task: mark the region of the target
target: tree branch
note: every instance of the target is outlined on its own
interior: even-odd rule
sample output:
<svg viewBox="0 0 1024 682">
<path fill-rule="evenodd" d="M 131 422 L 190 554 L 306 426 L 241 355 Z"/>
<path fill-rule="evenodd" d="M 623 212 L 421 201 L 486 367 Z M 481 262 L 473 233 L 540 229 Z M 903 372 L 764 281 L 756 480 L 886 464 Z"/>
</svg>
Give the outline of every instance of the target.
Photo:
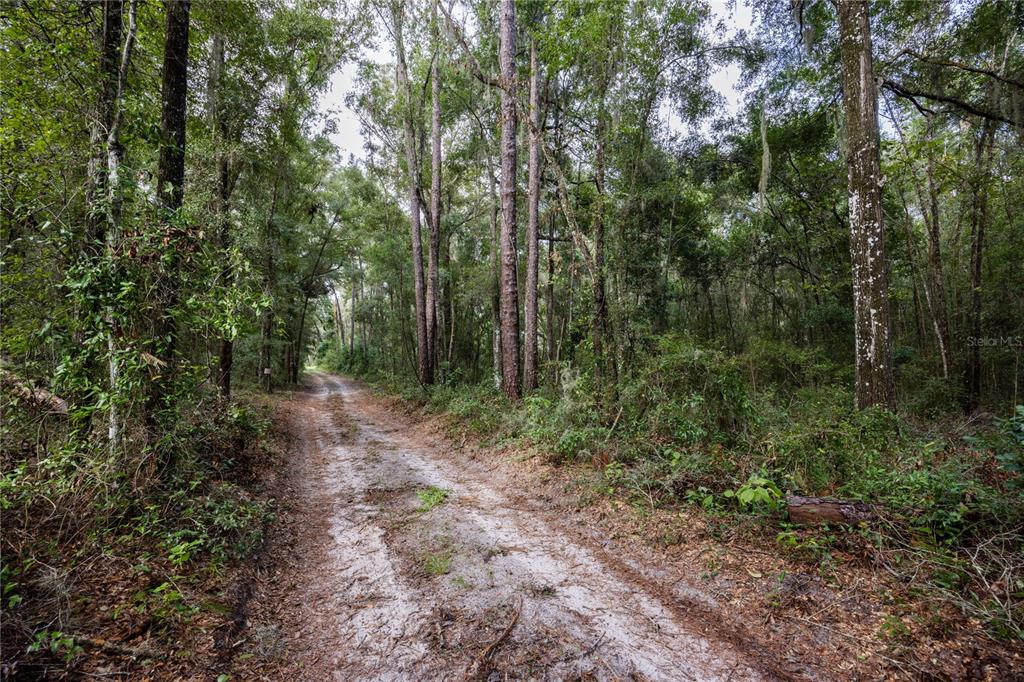
<svg viewBox="0 0 1024 682">
<path fill-rule="evenodd" d="M 934 65 L 954 68 L 969 72 L 987 76 L 1020 88 L 1024 88 L 1024 82 L 1009 78 L 995 71 L 974 66 L 950 60 L 943 59 L 925 54 L 909 49 L 905 49 L 901 52 L 920 61 Z"/>
<path fill-rule="evenodd" d="M 503 84 L 497 79 L 488 74 L 484 73 L 479 63 L 474 56 L 462 32 L 452 19 L 450 14 L 443 4 L 439 3 L 438 4 L 445 18 L 445 23 L 449 33 L 455 37 L 461 47 L 471 72 L 483 84 L 499 88 L 503 88 Z"/>
<path fill-rule="evenodd" d="M 892 80 L 886 79 L 882 81 L 882 87 L 888 89 L 896 95 L 912 101 L 919 110 L 925 110 L 914 98 L 922 98 L 952 105 L 970 114 L 989 120 L 1008 124 L 1012 126 L 1022 127 L 1020 124 L 998 113 L 986 110 L 977 105 L 952 97 L 935 93 L 914 90 Z"/>
</svg>

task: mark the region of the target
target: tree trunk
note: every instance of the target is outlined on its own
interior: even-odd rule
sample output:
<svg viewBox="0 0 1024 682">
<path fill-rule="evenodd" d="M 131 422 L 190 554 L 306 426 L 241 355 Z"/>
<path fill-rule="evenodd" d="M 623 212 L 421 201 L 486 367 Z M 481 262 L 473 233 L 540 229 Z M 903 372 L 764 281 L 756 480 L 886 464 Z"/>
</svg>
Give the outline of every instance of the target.
<svg viewBox="0 0 1024 682">
<path fill-rule="evenodd" d="M 927 224 L 929 268 L 931 283 L 932 314 L 943 370 L 943 377 L 948 380 L 950 373 L 950 353 L 949 349 L 950 337 L 947 301 L 941 255 L 939 189 L 935 179 L 934 164 L 934 153 L 929 144 L 927 159 L 927 174 L 929 198 L 929 219 Z M 927 127 L 929 143 L 932 143 L 934 122 L 930 120 Z"/>
<path fill-rule="evenodd" d="M 353 278 L 351 294 L 350 328 L 349 343 L 349 361 L 351 364 L 351 360 L 354 353 L 356 334 L 356 318 L 355 314 L 357 303 L 357 290 L 355 278 Z"/>
<path fill-rule="evenodd" d="M 501 267 L 499 257 L 499 244 L 498 223 L 499 203 L 495 187 L 497 182 L 489 152 L 487 157 L 488 179 L 488 186 L 490 198 L 490 230 L 491 234 L 490 251 L 490 259 L 492 268 L 491 289 L 491 308 L 492 336 L 491 342 L 492 356 L 492 370 L 495 388 L 501 389 L 503 383 L 502 379 L 501 324 Z"/>
<path fill-rule="evenodd" d="M 210 73 L 208 87 L 208 96 L 209 116 L 217 153 L 217 182 L 215 202 L 215 210 L 218 226 L 218 245 L 223 263 L 221 273 L 223 286 L 226 290 L 233 286 L 233 274 L 230 264 L 230 225 L 228 214 L 231 191 L 231 184 L 229 159 L 225 146 L 227 142 L 226 125 L 222 108 L 221 95 L 225 48 L 223 35 L 215 34 L 212 39 Z M 220 338 L 218 358 L 217 381 L 220 397 L 229 398 L 231 393 L 231 377 L 233 361 L 233 339 L 229 336 L 225 335 Z"/>
<path fill-rule="evenodd" d="M 895 392 L 888 290 L 888 265 L 886 259 L 881 200 L 881 180 L 876 92 L 872 60 L 872 48 L 867 3 L 856 1 L 838 2 L 844 105 L 846 123 L 852 270 L 855 328 L 855 394 L 857 408 L 862 409 L 876 405 L 895 408 Z"/>
<path fill-rule="evenodd" d="M 594 245 L 592 338 L 594 358 L 594 380 L 598 407 L 602 404 L 606 388 L 616 382 L 616 376 L 613 344 L 608 344 L 609 318 L 607 296 L 605 253 L 605 149 L 608 124 L 605 103 L 608 78 L 606 72 L 601 79 L 598 116 L 595 138 L 594 177 L 597 196 L 594 209 L 593 230 Z M 612 356 L 608 358 L 606 345 L 611 347 Z"/>
<path fill-rule="evenodd" d="M 263 314 L 261 322 L 261 344 L 259 368 L 260 375 L 259 380 L 267 394 L 272 392 L 272 367 L 271 338 L 273 327 L 273 315 L 272 310 L 268 308 Z"/>
<path fill-rule="evenodd" d="M 527 263 L 525 305 L 525 340 L 523 381 L 525 390 L 530 391 L 538 387 L 537 361 L 538 343 L 538 301 L 539 233 L 538 216 L 540 188 L 540 153 L 541 135 L 539 77 L 539 70 L 536 41 L 531 39 L 530 52 L 530 109 L 528 179 L 528 198 Z"/>
<path fill-rule="evenodd" d="M 190 0 L 171 0 L 166 2 L 164 51 L 161 93 L 162 104 L 161 125 L 161 141 L 158 166 L 158 182 L 157 193 L 166 216 L 178 210 L 182 206 L 185 168 L 185 133 Z"/>
<path fill-rule="evenodd" d="M 546 306 L 546 360 L 550 367 L 550 375 L 551 385 L 557 385 L 557 366 L 555 355 L 555 289 L 554 285 L 555 259 L 554 245 L 555 241 L 554 228 L 554 211 L 551 218 L 549 229 L 547 268 Z"/>
<path fill-rule="evenodd" d="M 445 277 L 439 280 L 440 294 L 439 307 L 444 314 L 439 325 L 439 336 L 443 336 L 445 326 L 451 329 L 444 350 L 445 366 L 450 370 L 454 357 L 455 307 L 451 261 L 451 233 L 442 236 L 441 263 L 444 267 Z M 449 198 L 449 208 L 451 205 L 451 198 Z"/>
<path fill-rule="evenodd" d="M 971 285 L 970 334 L 968 338 L 968 363 L 966 375 L 967 391 L 966 411 L 971 412 L 979 407 L 981 398 L 981 360 L 980 356 L 981 334 L 984 236 L 989 220 L 989 184 L 994 148 L 996 125 L 995 120 L 987 119 L 982 125 L 982 131 L 975 148 L 975 173 L 972 203 L 971 250 Z M 1002 81 L 997 80 L 989 85 L 988 102 L 990 110 L 996 110 Z M 1006 44 L 998 71 L 1001 76 L 1006 72 L 1013 37 Z"/>
<path fill-rule="evenodd" d="M 931 146 L 933 135 L 934 120 L 930 117 L 926 129 L 928 144 L 926 173 L 929 197 L 928 201 L 918 182 L 913 183 L 916 196 L 924 221 L 928 243 L 927 276 L 921 275 L 922 287 L 927 307 L 931 318 L 944 379 L 948 379 L 950 374 L 949 333 L 948 316 L 940 247 L 940 214 L 938 198 L 938 189 L 934 173 L 934 156 Z M 898 120 L 890 111 L 890 117 L 901 142 L 908 167 L 913 167 L 911 155 Z M 908 224 L 908 246 L 911 242 L 910 229 L 914 221 L 904 198 L 903 202 Z M 910 262 L 912 271 L 917 249 L 908 247 L 911 257 Z M 920 306 L 916 284 L 914 289 L 915 313 Z"/>
<path fill-rule="evenodd" d="M 344 352 L 346 343 L 345 339 L 346 337 L 341 303 L 337 291 L 332 285 L 330 289 L 332 308 L 332 314 L 339 353 Z"/>
<path fill-rule="evenodd" d="M 99 79 L 101 83 L 94 119 L 90 127 L 90 156 L 87 175 L 88 199 L 86 246 L 88 253 L 99 254 L 103 247 L 106 235 L 106 212 L 104 205 L 106 200 L 107 172 L 105 168 L 107 159 L 106 147 L 114 116 L 115 107 L 119 106 L 119 84 L 123 2 L 119 0 L 110 0 L 102 5 L 102 23 L 100 37 Z"/>
<path fill-rule="evenodd" d="M 502 215 L 500 247 L 501 261 L 501 347 L 503 390 L 510 399 L 518 400 L 521 394 L 519 375 L 519 312 L 517 270 L 516 201 L 517 141 L 516 83 L 515 53 L 516 49 L 515 1 L 502 0 L 500 7 L 500 66 L 502 86 L 501 99 L 501 211 Z"/>
<path fill-rule="evenodd" d="M 431 198 L 430 231 L 426 304 L 427 350 L 431 367 L 429 383 L 433 383 L 437 361 L 439 356 L 437 345 L 438 331 L 439 257 L 442 203 L 441 198 L 442 153 L 441 138 L 440 71 L 438 64 L 440 57 L 440 44 L 436 13 L 438 0 L 434 0 L 433 6 L 432 27 L 435 50 L 437 50 L 431 68 L 432 113 Z"/>
<path fill-rule="evenodd" d="M 172 0 L 165 3 L 165 34 L 161 94 L 162 105 L 160 146 L 157 179 L 157 189 L 163 229 L 170 250 L 161 287 L 167 294 L 162 306 L 158 307 L 156 317 L 156 356 L 166 364 L 151 385 L 151 390 L 147 406 L 147 419 L 151 427 L 155 422 L 155 415 L 162 407 L 175 367 L 175 355 L 178 330 L 172 313 L 178 304 L 179 284 L 177 273 L 180 247 L 174 237 L 173 219 L 182 205 L 185 166 L 186 122 L 190 0 Z"/>
<path fill-rule="evenodd" d="M 988 177 L 990 169 L 994 141 L 995 125 L 993 121 L 985 121 L 982 125 L 982 131 L 976 143 L 974 190 L 972 194 L 971 219 L 971 251 L 970 270 L 971 274 L 970 321 L 970 330 L 967 347 L 966 396 L 965 412 L 971 413 L 979 407 L 981 398 L 981 365 L 980 350 L 982 334 L 982 298 L 984 238 L 989 219 L 988 194 Z"/>
<path fill-rule="evenodd" d="M 415 135 L 413 123 L 412 92 L 409 82 L 402 31 L 405 7 L 404 2 L 394 7 L 393 13 L 396 50 L 396 78 L 400 97 L 404 98 L 403 120 L 405 153 L 409 183 L 409 204 L 414 283 L 417 351 L 417 372 L 420 383 L 426 385 L 433 383 L 431 357 L 428 346 L 427 306 L 424 277 L 422 246 L 420 206 L 420 183 L 415 145 Z"/>
<path fill-rule="evenodd" d="M 111 106 L 111 114 L 106 141 L 106 173 L 105 186 L 107 194 L 106 221 L 104 237 L 108 255 L 113 256 L 120 237 L 122 196 L 120 169 L 123 152 L 119 136 L 123 110 L 122 105 L 137 29 L 137 0 L 131 0 L 129 7 L 129 26 L 117 71 L 115 91 Z M 104 313 L 107 325 L 108 385 L 111 392 L 111 398 L 108 416 L 108 439 L 110 455 L 115 455 L 121 439 L 121 418 L 118 402 L 119 395 L 120 365 L 117 355 L 117 330 L 113 311 L 109 309 Z"/>
</svg>

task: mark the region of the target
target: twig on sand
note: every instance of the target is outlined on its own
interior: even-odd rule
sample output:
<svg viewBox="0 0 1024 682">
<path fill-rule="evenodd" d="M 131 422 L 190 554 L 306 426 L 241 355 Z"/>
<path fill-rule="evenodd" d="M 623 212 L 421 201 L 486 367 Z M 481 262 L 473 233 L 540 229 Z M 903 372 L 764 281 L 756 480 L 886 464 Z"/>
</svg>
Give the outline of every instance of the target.
<svg viewBox="0 0 1024 682">
<path fill-rule="evenodd" d="M 499 645 L 509 636 L 516 624 L 520 615 L 522 608 L 522 598 L 520 597 L 517 606 L 508 623 L 498 637 L 493 640 L 476 658 L 468 669 L 464 678 L 466 682 L 479 679 L 484 665 Z"/>
</svg>

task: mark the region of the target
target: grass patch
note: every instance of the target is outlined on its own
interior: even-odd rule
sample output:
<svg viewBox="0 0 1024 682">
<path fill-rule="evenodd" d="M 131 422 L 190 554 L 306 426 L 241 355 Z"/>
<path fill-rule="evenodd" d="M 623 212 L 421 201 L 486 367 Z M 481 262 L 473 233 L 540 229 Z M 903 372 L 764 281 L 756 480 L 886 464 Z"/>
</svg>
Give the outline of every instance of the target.
<svg viewBox="0 0 1024 682">
<path fill-rule="evenodd" d="M 451 571 L 452 555 L 450 551 L 441 551 L 426 554 L 423 558 L 421 563 L 423 570 L 427 575 L 435 576 L 445 575 Z"/>
<path fill-rule="evenodd" d="M 429 511 L 446 501 L 450 495 L 452 491 L 434 486 L 417 491 L 417 496 L 420 502 L 419 506 L 416 510 L 417 512 L 424 513 Z"/>
</svg>

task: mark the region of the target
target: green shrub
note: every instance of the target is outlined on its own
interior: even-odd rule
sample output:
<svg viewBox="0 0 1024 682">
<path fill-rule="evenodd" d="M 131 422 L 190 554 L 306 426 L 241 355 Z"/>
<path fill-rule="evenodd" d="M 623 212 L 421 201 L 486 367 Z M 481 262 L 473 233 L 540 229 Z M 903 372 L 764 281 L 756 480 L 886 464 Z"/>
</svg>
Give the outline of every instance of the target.
<svg viewBox="0 0 1024 682">
<path fill-rule="evenodd" d="M 750 343 L 746 351 L 738 359 L 744 365 L 752 386 L 751 390 L 762 390 L 768 387 L 781 387 L 789 389 L 805 388 L 838 383 L 845 379 L 843 369 L 825 354 L 824 350 L 818 347 L 801 348 L 780 341 L 765 339 L 756 339 Z"/>
<path fill-rule="evenodd" d="M 645 431 L 664 439 L 686 443 L 702 441 L 728 442 L 745 429 L 752 414 L 746 383 L 741 366 L 737 359 L 718 350 L 700 348 L 685 336 L 665 335 L 656 340 L 655 351 L 637 371 L 634 377 L 626 381 L 622 390 L 621 401 L 624 405 L 636 405 L 638 416 L 629 421 L 639 421 L 639 415 L 643 415 Z"/>
<path fill-rule="evenodd" d="M 900 366 L 897 373 L 901 406 L 912 414 L 928 418 L 935 418 L 944 414 L 957 412 L 961 409 L 963 400 L 963 390 L 962 383 L 943 379 L 934 368 L 920 361 L 913 361 Z"/>
</svg>

